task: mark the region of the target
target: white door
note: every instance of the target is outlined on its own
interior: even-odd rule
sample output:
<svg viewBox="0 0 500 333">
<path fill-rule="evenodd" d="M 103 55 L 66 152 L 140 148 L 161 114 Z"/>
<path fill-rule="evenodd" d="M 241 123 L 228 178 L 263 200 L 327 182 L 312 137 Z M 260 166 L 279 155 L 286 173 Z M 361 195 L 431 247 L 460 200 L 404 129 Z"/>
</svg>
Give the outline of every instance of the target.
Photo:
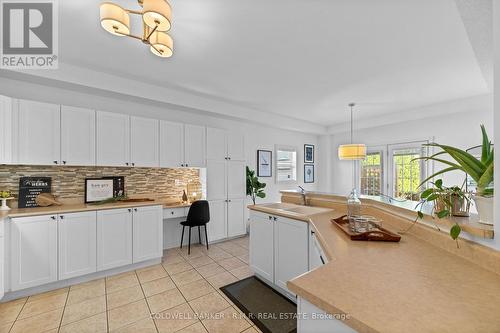
<svg viewBox="0 0 500 333">
<path fill-rule="evenodd" d="M 160 121 L 160 167 L 181 167 L 184 163 L 184 125 L 181 123 L 177 123 L 164 121 Z"/>
<path fill-rule="evenodd" d="M 59 214 L 58 225 L 59 263 L 59 280 L 80 276 L 91 273 L 96 272 L 96 211 L 65 214 Z"/>
<path fill-rule="evenodd" d="M 287 291 L 286 282 L 308 271 L 309 264 L 308 263 L 308 224 L 304 222 L 281 217 L 277 217 L 274 227 L 275 284 Z"/>
<path fill-rule="evenodd" d="M 46 284 L 57 280 L 57 215 L 43 215 L 42 216 L 15 218 L 11 219 L 11 286 L 13 291 Z"/>
<path fill-rule="evenodd" d="M 227 221 L 228 237 L 233 237 L 242 235 L 246 234 L 246 224 L 244 215 L 245 207 L 245 199 L 229 199 L 228 202 L 227 217 Z"/>
<path fill-rule="evenodd" d="M 242 198 L 246 197 L 246 175 L 245 162 L 230 160 L 227 164 L 227 194 L 229 199 L 236 198 Z"/>
<path fill-rule="evenodd" d="M 273 227 L 274 223 L 273 216 L 260 213 L 256 213 L 252 211 L 250 217 L 250 234 L 249 257 L 250 267 L 256 274 L 272 283 L 274 282 L 274 248 Z"/>
<path fill-rule="evenodd" d="M 121 114 L 97 111 L 97 166 L 130 166 L 130 116 Z"/>
<path fill-rule="evenodd" d="M 222 129 L 212 128 L 207 128 L 207 159 L 224 160 L 228 157 L 227 152 L 226 146 L 227 148 L 226 137 L 226 131 Z"/>
<path fill-rule="evenodd" d="M 163 210 L 161 206 L 149 206 L 147 207 L 142 207 L 134 208 L 133 213 L 133 261 L 134 263 L 156 258 L 161 258 L 163 253 Z"/>
<path fill-rule="evenodd" d="M 61 163 L 64 165 L 94 166 L 96 162 L 95 147 L 95 141 L 96 135 L 95 126 L 96 120 L 95 115 L 95 111 L 87 109 L 67 106 L 61 106 Z"/>
<path fill-rule="evenodd" d="M 57 165 L 60 161 L 60 106 L 58 105 L 23 100 L 18 100 L 17 127 L 17 156 L 16 161 L 20 164 L 51 165 Z"/>
<path fill-rule="evenodd" d="M 105 210 L 97 211 L 97 271 L 109 269 L 130 264 L 132 263 L 132 209 L 114 209 L 110 210 Z"/>
<path fill-rule="evenodd" d="M 207 223 L 207 230 L 209 242 L 211 242 L 226 238 L 227 237 L 226 218 L 226 210 L 227 204 L 225 200 L 219 200 L 215 201 L 209 201 L 210 219 L 209 223 Z"/>
<path fill-rule="evenodd" d="M 12 99 L 8 97 L 4 96 L 0 96 L 0 164 L 7 164 L 12 162 L 12 127 L 13 126 L 12 119 Z"/>
<path fill-rule="evenodd" d="M 244 136 L 239 133 L 235 132 L 229 132 L 227 136 L 227 154 L 230 160 L 235 161 L 245 161 L 245 149 Z"/>
<path fill-rule="evenodd" d="M 205 167 L 206 163 L 205 164 L 206 157 L 205 150 L 206 146 L 205 127 L 193 125 L 187 125 L 187 123 L 184 127 L 184 149 L 184 163 L 186 167 Z"/>
<path fill-rule="evenodd" d="M 226 160 L 207 160 L 207 178 L 207 200 L 223 200 L 227 199 L 226 171 Z"/>
<path fill-rule="evenodd" d="M 159 167 L 159 120 L 137 117 L 131 117 L 130 122 L 131 132 L 131 162 L 132 166 L 141 167 Z"/>
</svg>

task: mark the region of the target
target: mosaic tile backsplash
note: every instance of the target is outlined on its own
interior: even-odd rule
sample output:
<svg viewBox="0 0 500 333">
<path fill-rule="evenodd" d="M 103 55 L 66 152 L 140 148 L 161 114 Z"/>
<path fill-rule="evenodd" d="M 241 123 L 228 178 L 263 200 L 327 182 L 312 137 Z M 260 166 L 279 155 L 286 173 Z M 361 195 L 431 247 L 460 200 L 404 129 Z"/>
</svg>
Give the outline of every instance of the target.
<svg viewBox="0 0 500 333">
<path fill-rule="evenodd" d="M 19 187 L 19 181 L 20 177 L 29 176 L 44 176 L 52 178 L 52 193 L 56 195 L 61 199 L 81 200 L 83 203 L 85 190 L 84 188 L 85 178 L 97 178 L 105 176 L 125 176 L 125 190 L 127 195 L 132 196 L 153 195 L 158 198 L 164 198 L 170 201 L 181 200 L 183 191 L 190 182 L 201 182 L 199 169 L 191 168 L 153 168 L 91 167 L 47 166 L 5 165 L 0 165 L 0 191 L 5 190 L 10 190 L 17 198 Z"/>
</svg>

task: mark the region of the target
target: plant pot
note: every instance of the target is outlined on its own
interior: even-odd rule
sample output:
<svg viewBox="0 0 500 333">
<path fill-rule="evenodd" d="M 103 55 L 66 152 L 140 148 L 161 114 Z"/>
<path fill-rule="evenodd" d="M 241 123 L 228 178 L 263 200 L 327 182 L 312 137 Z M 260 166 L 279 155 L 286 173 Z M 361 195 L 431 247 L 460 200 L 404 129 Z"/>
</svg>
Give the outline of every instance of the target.
<svg viewBox="0 0 500 333">
<path fill-rule="evenodd" d="M 464 198 L 457 195 L 451 195 L 450 200 L 452 204 L 452 208 L 451 215 L 461 217 L 469 217 L 470 215 L 469 211 L 470 209 L 470 202 Z"/>
<path fill-rule="evenodd" d="M 11 208 L 7 206 L 7 200 L 14 199 L 12 198 L 0 198 L 1 203 L 0 210 L 1 211 L 6 211 L 11 209 Z"/>
<path fill-rule="evenodd" d="M 484 224 L 493 225 L 494 220 L 493 215 L 494 197 L 489 197 L 475 196 L 473 197 L 479 216 L 479 222 Z"/>
</svg>

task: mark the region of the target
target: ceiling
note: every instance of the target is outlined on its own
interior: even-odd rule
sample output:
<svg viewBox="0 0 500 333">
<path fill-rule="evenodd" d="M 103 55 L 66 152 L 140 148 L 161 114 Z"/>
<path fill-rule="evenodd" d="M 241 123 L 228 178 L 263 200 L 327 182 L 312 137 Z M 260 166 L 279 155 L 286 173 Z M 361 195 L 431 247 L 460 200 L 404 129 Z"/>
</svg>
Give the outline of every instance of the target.
<svg viewBox="0 0 500 333">
<path fill-rule="evenodd" d="M 167 60 L 152 55 L 146 47 L 136 40 L 116 37 L 105 32 L 99 25 L 99 5 L 102 1 L 94 0 L 60 1 L 59 55 L 61 64 L 59 71 L 39 71 L 33 74 L 126 94 L 132 94 L 152 100 L 180 105 L 217 114 L 247 119 L 294 119 L 300 128 L 300 123 L 326 127 L 348 121 L 347 104 L 352 101 L 359 103 L 357 116 L 368 119 L 429 105 L 489 93 L 489 87 L 471 40 L 471 30 L 464 25 L 463 16 L 454 0 L 276 0 L 272 1 L 184 0 L 171 0 L 173 19 L 174 56 Z M 138 8 L 135 0 L 112 0 L 127 8 Z M 132 31 L 138 33 L 139 21 L 133 21 Z M 477 36 L 483 31 L 471 29 Z M 471 11 L 470 6 L 462 6 L 463 10 Z M 486 61 L 483 51 L 481 61 Z"/>
</svg>

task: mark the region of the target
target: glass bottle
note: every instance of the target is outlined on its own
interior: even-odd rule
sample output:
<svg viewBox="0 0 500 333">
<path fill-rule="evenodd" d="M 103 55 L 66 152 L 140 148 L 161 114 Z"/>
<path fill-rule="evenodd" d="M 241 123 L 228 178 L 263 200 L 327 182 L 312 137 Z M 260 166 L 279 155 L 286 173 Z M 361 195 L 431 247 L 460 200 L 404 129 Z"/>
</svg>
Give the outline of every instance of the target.
<svg viewBox="0 0 500 333">
<path fill-rule="evenodd" d="M 357 191 L 354 187 L 347 199 L 348 217 L 351 218 L 357 216 L 361 216 L 361 202 L 358 196 Z"/>
</svg>

